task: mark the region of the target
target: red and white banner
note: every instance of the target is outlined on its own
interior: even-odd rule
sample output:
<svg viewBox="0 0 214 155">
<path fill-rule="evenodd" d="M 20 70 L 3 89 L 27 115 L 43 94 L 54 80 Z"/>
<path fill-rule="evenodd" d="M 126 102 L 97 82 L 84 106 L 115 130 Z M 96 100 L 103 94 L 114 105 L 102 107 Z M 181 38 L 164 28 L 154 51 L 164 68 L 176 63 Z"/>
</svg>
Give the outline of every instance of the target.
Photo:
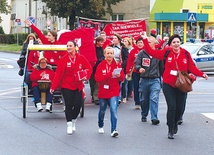
<svg viewBox="0 0 214 155">
<path fill-rule="evenodd" d="M 95 37 L 98 36 L 100 31 L 105 31 L 107 36 L 107 38 L 112 38 L 115 33 L 119 34 L 123 38 L 128 36 L 132 36 L 133 37 L 139 36 L 142 31 L 146 31 L 146 21 L 143 19 L 138 19 L 123 21 L 112 21 L 98 20 L 85 18 L 79 17 L 78 20 L 78 27 L 89 27 L 95 30 Z"/>
<path fill-rule="evenodd" d="M 122 38 L 129 36 L 130 36 L 134 37 L 139 36 L 142 31 L 146 31 L 146 24 L 145 20 L 129 20 L 131 21 L 126 22 L 128 21 L 122 21 L 114 22 L 110 24 L 108 24 L 104 27 L 104 31 L 105 31 L 107 36 L 110 38 L 112 38 L 112 37 L 115 33 L 119 34 Z"/>
</svg>

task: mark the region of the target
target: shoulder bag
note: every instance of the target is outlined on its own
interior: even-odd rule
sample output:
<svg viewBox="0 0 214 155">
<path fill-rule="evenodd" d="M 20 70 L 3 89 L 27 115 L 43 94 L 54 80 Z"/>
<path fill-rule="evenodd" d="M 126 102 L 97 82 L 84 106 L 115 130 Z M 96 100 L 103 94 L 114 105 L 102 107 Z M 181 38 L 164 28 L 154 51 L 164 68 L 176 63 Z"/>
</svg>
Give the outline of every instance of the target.
<svg viewBox="0 0 214 155">
<path fill-rule="evenodd" d="M 187 72 L 185 71 L 181 71 L 178 69 L 178 65 L 176 61 L 175 64 L 176 62 L 177 72 L 177 77 L 175 85 L 179 90 L 185 93 L 189 92 L 193 90 L 192 87 L 192 83 L 191 78 Z"/>
</svg>

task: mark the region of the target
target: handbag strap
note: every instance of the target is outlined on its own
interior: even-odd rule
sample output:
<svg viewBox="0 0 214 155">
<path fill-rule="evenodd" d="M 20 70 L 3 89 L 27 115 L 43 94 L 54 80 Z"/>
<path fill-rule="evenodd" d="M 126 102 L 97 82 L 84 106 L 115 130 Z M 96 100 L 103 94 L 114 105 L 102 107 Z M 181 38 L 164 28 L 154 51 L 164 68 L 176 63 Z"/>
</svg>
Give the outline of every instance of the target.
<svg viewBox="0 0 214 155">
<path fill-rule="evenodd" d="M 178 64 L 176 60 L 175 63 L 175 64 L 178 71 L 179 71 Z"/>
</svg>

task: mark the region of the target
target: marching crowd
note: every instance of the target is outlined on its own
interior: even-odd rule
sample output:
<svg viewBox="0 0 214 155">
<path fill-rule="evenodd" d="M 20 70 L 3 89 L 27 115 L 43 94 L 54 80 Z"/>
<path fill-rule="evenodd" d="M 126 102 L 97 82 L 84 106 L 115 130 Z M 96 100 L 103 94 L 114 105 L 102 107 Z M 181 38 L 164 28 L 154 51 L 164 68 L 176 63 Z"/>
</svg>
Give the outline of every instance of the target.
<svg viewBox="0 0 214 155">
<path fill-rule="evenodd" d="M 64 100 L 65 108 L 65 113 L 67 124 L 67 134 L 72 134 L 76 129 L 75 124 L 82 104 L 82 100 L 84 96 L 84 81 L 89 80 L 91 97 L 94 104 L 99 105 L 98 120 L 99 133 L 104 133 L 104 120 L 106 109 L 110 106 L 111 136 L 116 138 L 119 134 L 117 130 L 117 111 L 119 103 L 126 103 L 132 96 L 134 99 L 135 110 L 141 110 L 141 122 L 147 122 L 149 110 L 151 115 L 151 122 L 154 126 L 159 124 L 158 114 L 159 94 L 162 88 L 167 104 L 167 114 L 168 138 L 173 139 L 178 130 L 178 123 L 182 121 L 182 117 L 185 109 L 187 94 L 175 87 L 175 83 L 177 74 L 177 70 L 184 70 L 195 75 L 208 79 L 207 75 L 199 70 L 195 66 L 190 54 L 186 57 L 185 50 L 180 47 L 181 43 L 181 39 L 179 35 L 175 34 L 168 38 L 166 37 L 161 40 L 156 39 L 156 30 L 152 29 L 148 38 L 145 32 L 135 38 L 131 36 L 123 38 L 118 34 L 114 34 L 112 41 L 106 38 L 105 32 L 101 32 L 99 36 L 95 38 L 95 45 L 97 61 L 92 66 L 87 59 L 77 51 L 77 45 L 75 41 L 71 40 L 67 42 L 67 51 L 63 52 L 51 52 L 45 51 L 42 58 L 38 51 L 30 51 L 28 58 L 28 72 L 32 72 L 30 78 L 32 85 L 35 106 L 39 112 L 43 110 L 40 97 L 40 91 L 37 85 L 37 80 L 47 80 L 51 82 L 50 88 L 47 91 L 47 98 L 46 111 L 51 112 L 53 94 L 55 90 L 60 89 Z M 24 44 L 21 57 L 25 56 L 28 44 L 52 44 L 56 45 L 61 44 L 57 39 L 57 32 L 50 30 L 46 37 L 37 27 L 26 20 L 26 25 L 30 26 L 40 39 L 36 39 L 35 34 L 29 34 Z M 20 67 L 19 75 L 23 75 L 23 66 Z M 56 72 L 52 70 L 51 66 L 57 66 Z M 192 81 L 196 80 L 193 77 Z"/>
</svg>

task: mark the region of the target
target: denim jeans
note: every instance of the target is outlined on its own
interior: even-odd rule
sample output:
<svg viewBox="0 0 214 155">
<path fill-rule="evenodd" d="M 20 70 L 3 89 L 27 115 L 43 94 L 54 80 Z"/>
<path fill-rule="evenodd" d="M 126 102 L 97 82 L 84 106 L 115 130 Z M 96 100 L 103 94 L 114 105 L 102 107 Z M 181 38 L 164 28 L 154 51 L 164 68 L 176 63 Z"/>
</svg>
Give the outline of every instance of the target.
<svg viewBox="0 0 214 155">
<path fill-rule="evenodd" d="M 163 83 L 163 92 L 166 100 L 167 106 L 167 124 L 169 127 L 173 127 L 178 121 L 183 114 L 184 112 L 187 97 L 187 93 L 184 93 L 179 90 L 179 89 L 171 87 L 170 85 Z"/>
<path fill-rule="evenodd" d="M 99 98 L 99 107 L 100 107 L 98 115 L 98 125 L 101 129 L 104 125 L 104 120 L 105 114 L 107 107 L 108 104 L 110 106 L 111 128 L 111 134 L 115 129 L 116 131 L 117 123 L 117 112 L 118 106 L 119 96 L 114 96 L 114 97 L 107 99 L 105 99 Z"/>
<path fill-rule="evenodd" d="M 140 74 L 138 73 L 133 72 L 132 75 L 132 79 L 134 90 L 134 97 L 135 105 L 140 105 L 139 94 L 139 88 Z"/>
<path fill-rule="evenodd" d="M 123 83 L 122 81 L 121 90 L 121 99 L 126 98 L 127 98 L 128 84 L 128 80 L 126 79 L 124 79 Z"/>
<path fill-rule="evenodd" d="M 141 78 L 140 81 L 140 89 L 142 89 L 142 92 L 140 98 L 142 113 L 141 111 L 142 118 L 146 118 L 148 115 L 149 110 L 150 110 L 151 116 L 151 120 L 158 119 L 158 115 L 157 117 L 158 112 L 159 96 L 159 95 L 161 88 L 160 78 Z"/>
<path fill-rule="evenodd" d="M 34 101 L 35 104 L 41 102 L 41 92 L 39 88 L 37 87 L 39 86 L 35 86 L 33 89 L 33 93 Z M 50 103 L 52 103 L 52 100 L 53 96 L 50 92 L 50 89 L 47 89 L 46 94 L 46 101 Z"/>
</svg>

